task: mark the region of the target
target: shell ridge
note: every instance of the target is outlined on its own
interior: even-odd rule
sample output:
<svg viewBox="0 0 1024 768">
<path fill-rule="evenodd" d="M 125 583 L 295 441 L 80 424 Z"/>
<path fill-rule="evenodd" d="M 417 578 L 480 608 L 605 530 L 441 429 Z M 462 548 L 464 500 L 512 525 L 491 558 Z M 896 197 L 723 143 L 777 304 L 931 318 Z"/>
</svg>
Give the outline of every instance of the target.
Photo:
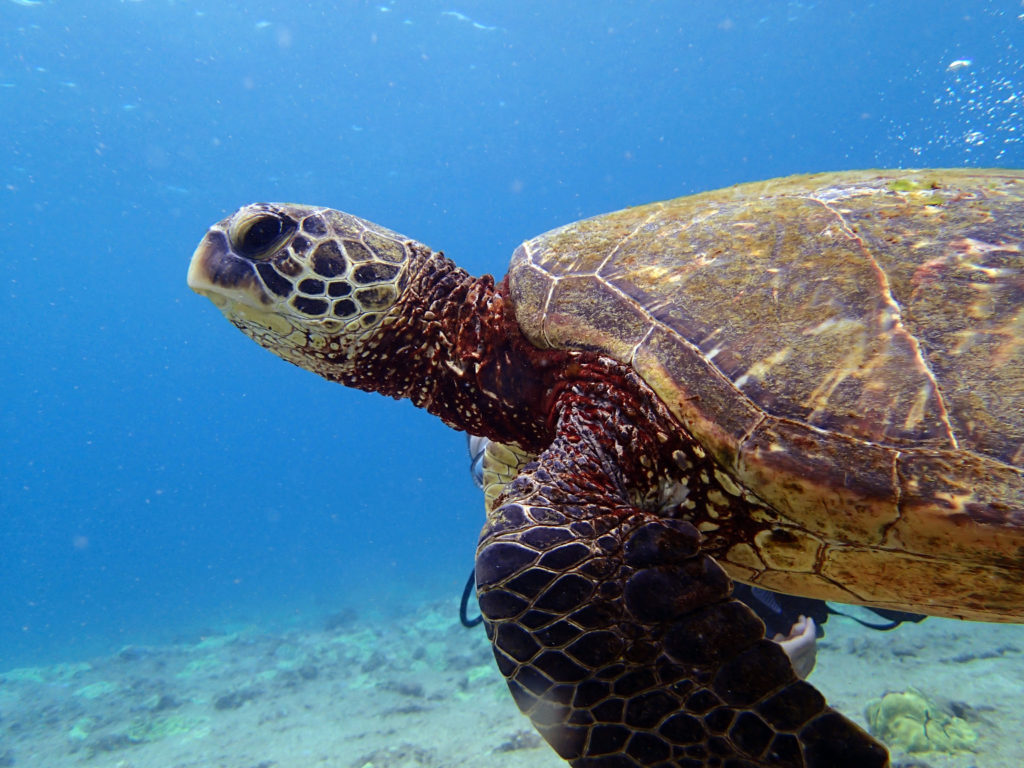
<svg viewBox="0 0 1024 768">
<path fill-rule="evenodd" d="M 550 279 L 550 283 L 548 287 L 541 313 L 542 320 L 541 325 L 541 332 L 544 341 L 548 348 L 554 348 L 555 344 L 551 340 L 548 334 L 548 329 L 549 306 L 556 286 L 560 279 L 558 275 L 552 275 L 549 270 L 536 263 L 534 256 L 534 246 L 529 242 L 523 244 L 527 262 Z"/>
<path fill-rule="evenodd" d="M 895 519 L 883 525 L 880 534 L 881 549 L 891 549 L 891 532 L 904 520 L 904 507 L 903 488 L 900 479 L 899 467 L 903 456 L 903 451 L 893 450 L 891 474 L 891 487 L 894 493 L 894 507 L 896 514 Z"/>
<path fill-rule="evenodd" d="M 643 336 L 632 349 L 630 353 L 629 362 L 630 367 L 636 370 L 636 355 L 638 350 L 648 341 L 655 329 L 657 324 L 655 320 L 651 324 Z"/>
<path fill-rule="evenodd" d="M 828 202 L 812 195 L 809 199 L 821 205 L 837 219 L 840 227 L 846 236 L 855 241 L 876 275 L 883 299 L 891 312 L 893 325 L 905 338 L 913 349 L 916 361 L 933 388 L 940 419 L 953 449 L 959 449 L 959 443 L 953 429 L 942 390 L 933 370 L 926 360 L 919 339 L 904 325 L 902 308 L 892 292 L 891 284 L 886 273 L 864 241 L 850 226 L 843 215 Z"/>
<path fill-rule="evenodd" d="M 737 447 L 733 462 L 732 471 L 739 472 L 739 460 L 743 453 L 744 446 L 749 442 L 752 436 L 764 423 L 770 416 L 762 411 L 761 416 L 750 426 L 736 443 Z"/>
<path fill-rule="evenodd" d="M 655 210 L 629 233 L 618 242 L 607 254 L 595 271 L 595 275 L 599 276 L 604 267 L 615 257 L 623 245 L 635 237 L 637 233 L 654 220 L 661 211 L 664 206 L 660 203 L 655 205 Z"/>
</svg>

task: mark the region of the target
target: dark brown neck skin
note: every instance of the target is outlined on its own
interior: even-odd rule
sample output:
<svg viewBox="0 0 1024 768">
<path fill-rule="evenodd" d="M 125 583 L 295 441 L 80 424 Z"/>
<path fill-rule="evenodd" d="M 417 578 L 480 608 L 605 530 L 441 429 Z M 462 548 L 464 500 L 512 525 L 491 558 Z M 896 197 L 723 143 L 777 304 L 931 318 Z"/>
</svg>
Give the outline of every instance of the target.
<svg viewBox="0 0 1024 768">
<path fill-rule="evenodd" d="M 554 432 L 548 423 L 557 372 L 565 362 L 565 352 L 537 349 L 522 336 L 504 292 L 496 287 L 491 275 L 474 278 L 442 255 L 416 245 L 411 281 L 380 331 L 373 338 L 355 368 L 338 378 L 343 384 L 401 399 L 405 397 L 455 428 L 538 452 L 550 443 Z"/>
</svg>

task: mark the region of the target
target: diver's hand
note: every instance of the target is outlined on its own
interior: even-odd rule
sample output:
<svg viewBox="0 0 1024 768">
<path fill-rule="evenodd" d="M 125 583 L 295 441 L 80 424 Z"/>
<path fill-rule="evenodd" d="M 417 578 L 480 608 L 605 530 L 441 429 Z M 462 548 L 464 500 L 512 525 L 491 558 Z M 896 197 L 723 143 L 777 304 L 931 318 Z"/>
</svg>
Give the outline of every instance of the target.
<svg viewBox="0 0 1024 768">
<path fill-rule="evenodd" d="M 788 637 L 778 634 L 772 639 L 780 644 L 789 657 L 795 672 L 801 678 L 805 678 L 810 674 L 814 667 L 816 659 L 816 625 L 812 618 L 800 616 L 791 629 Z"/>
</svg>

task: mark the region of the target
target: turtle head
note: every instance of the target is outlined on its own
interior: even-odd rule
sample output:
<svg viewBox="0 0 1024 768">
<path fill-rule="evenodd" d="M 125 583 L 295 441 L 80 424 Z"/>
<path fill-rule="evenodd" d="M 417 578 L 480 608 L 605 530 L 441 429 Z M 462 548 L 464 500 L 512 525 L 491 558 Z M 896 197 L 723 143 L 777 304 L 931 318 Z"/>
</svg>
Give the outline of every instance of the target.
<svg viewBox="0 0 1024 768">
<path fill-rule="evenodd" d="M 357 354 L 380 327 L 408 283 L 411 262 L 421 249 L 428 250 L 393 232 L 353 216 L 330 209 L 287 204 L 260 203 L 243 207 L 230 217 L 211 227 L 192 257 L 188 273 L 188 286 L 211 300 L 233 324 L 263 346 L 288 361 L 331 378 L 352 365 Z"/>
<path fill-rule="evenodd" d="M 551 356 L 530 346 L 518 330 L 506 300 L 490 275 L 471 276 L 440 253 L 377 225 L 334 209 L 262 202 L 245 207 L 211 227 L 194 252 L 188 272 L 188 285 L 211 300 L 237 328 L 279 357 L 337 383 L 411 401 L 454 427 L 538 450 L 551 441 L 543 405 L 550 381 L 534 366 L 539 358 L 541 372 L 555 370 Z"/>
</svg>

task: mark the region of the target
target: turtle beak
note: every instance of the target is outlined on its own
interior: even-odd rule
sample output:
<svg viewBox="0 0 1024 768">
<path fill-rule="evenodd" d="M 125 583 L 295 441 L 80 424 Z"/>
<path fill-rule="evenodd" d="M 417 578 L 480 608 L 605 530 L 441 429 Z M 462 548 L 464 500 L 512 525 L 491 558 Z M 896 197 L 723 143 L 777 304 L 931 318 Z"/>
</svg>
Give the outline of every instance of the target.
<svg viewBox="0 0 1024 768">
<path fill-rule="evenodd" d="M 197 293 L 208 298 L 230 321 L 247 333 L 262 333 L 268 331 L 285 338 L 296 329 L 291 322 L 279 312 L 273 299 L 266 291 L 259 279 L 252 261 L 233 252 L 225 232 L 226 222 L 222 222 L 210 229 L 193 254 L 188 271 L 187 280 L 189 287 Z"/>
<path fill-rule="evenodd" d="M 232 252 L 222 227 L 219 223 L 209 231 L 194 252 L 188 269 L 187 282 L 193 291 L 208 298 L 224 312 L 229 304 L 237 303 L 258 309 L 264 308 L 271 303 L 258 279 L 252 262 Z"/>
<path fill-rule="evenodd" d="M 226 297 L 217 292 L 217 288 L 210 278 L 211 271 L 209 261 L 209 249 L 207 239 L 204 239 L 194 252 L 188 268 L 187 281 L 189 287 L 195 292 L 208 298 L 221 309 L 226 302 Z"/>
</svg>

